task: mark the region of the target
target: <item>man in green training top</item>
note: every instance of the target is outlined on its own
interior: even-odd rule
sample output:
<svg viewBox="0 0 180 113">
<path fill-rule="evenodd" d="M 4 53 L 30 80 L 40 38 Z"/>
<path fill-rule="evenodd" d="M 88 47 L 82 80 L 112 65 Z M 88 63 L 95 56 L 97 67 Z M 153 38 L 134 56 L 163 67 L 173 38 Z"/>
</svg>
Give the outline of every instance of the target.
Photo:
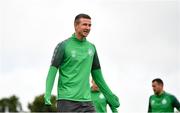
<svg viewBox="0 0 180 113">
<path fill-rule="evenodd" d="M 91 97 L 96 110 L 96 112 L 101 113 L 107 113 L 107 105 L 108 103 L 106 99 L 102 93 L 99 89 L 95 82 L 92 80 L 91 93 Z M 111 109 L 112 112 L 114 113 L 118 113 L 117 109 L 112 106 L 109 105 Z"/>
<path fill-rule="evenodd" d="M 57 100 L 57 107 L 59 112 L 95 112 L 95 110 L 91 100 L 91 91 L 89 81 L 90 72 L 92 76 L 92 77 L 104 95 L 107 99 L 108 103 L 116 108 L 120 106 L 119 102 L 118 97 L 113 94 L 105 82 L 103 78 L 99 61 L 97 53 L 95 46 L 86 39 L 90 31 L 91 25 L 91 18 L 89 15 L 85 14 L 80 14 L 75 17 L 74 23 L 75 33 L 69 38 L 65 40 L 58 44 L 54 51 L 54 53 L 46 81 L 46 89 L 44 98 L 45 100 L 45 104 L 47 105 L 51 105 L 50 99 L 53 86 L 55 78 L 57 71 L 59 71 L 58 90 Z"/>
<path fill-rule="evenodd" d="M 149 105 L 148 112 L 151 113 L 149 112 L 154 112 L 158 113 L 156 112 L 162 113 L 163 111 L 163 113 L 167 112 L 171 113 L 169 112 L 174 112 L 174 108 L 176 108 L 179 112 L 180 110 L 180 104 L 176 97 L 168 93 L 163 90 L 163 81 L 161 79 L 157 78 L 158 79 L 154 79 L 152 82 L 152 84 L 153 90 L 155 94 L 151 96 L 150 95 L 149 101 Z"/>
</svg>

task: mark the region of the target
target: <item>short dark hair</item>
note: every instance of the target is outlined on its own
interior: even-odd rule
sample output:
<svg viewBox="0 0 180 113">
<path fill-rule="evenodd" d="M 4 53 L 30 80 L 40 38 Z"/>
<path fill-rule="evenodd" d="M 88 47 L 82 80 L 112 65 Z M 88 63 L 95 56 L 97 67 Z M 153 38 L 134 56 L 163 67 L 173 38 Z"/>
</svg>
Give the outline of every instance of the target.
<svg viewBox="0 0 180 113">
<path fill-rule="evenodd" d="M 91 18 L 89 15 L 81 13 L 82 14 L 78 14 L 75 18 L 74 23 L 79 23 L 80 18 L 92 19 Z"/>
<path fill-rule="evenodd" d="M 151 81 L 153 82 L 151 83 L 156 82 L 159 84 L 160 84 L 164 85 L 163 81 L 161 80 L 163 79 L 157 78 Z"/>
</svg>

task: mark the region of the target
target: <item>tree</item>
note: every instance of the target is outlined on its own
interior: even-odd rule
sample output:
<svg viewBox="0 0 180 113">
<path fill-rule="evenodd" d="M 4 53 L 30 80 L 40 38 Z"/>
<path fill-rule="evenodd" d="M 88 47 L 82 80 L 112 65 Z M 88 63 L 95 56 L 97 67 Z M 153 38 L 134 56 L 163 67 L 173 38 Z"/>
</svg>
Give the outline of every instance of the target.
<svg viewBox="0 0 180 113">
<path fill-rule="evenodd" d="M 14 95 L 8 98 L 2 98 L 0 101 L 0 112 L 18 112 L 22 111 L 22 107 L 20 101 L 19 103 L 19 98 L 16 96 Z"/>
<path fill-rule="evenodd" d="M 56 102 L 56 97 L 55 96 L 51 96 L 51 99 L 52 105 L 50 106 L 45 105 L 44 98 L 44 94 L 41 95 L 38 96 L 37 95 L 32 103 L 28 103 L 28 107 L 31 112 L 56 112 L 57 111 Z"/>
</svg>

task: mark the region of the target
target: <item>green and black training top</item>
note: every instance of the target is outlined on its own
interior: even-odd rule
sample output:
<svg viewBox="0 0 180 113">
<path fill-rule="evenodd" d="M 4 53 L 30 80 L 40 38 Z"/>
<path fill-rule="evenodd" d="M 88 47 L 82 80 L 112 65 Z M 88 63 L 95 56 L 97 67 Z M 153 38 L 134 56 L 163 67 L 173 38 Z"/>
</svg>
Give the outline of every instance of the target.
<svg viewBox="0 0 180 113">
<path fill-rule="evenodd" d="M 58 100 L 65 99 L 63 100 L 84 101 L 91 101 L 91 90 L 89 82 L 90 75 L 91 73 L 94 80 L 100 89 L 103 93 L 108 99 L 109 103 L 110 103 L 117 107 L 119 106 L 119 102 L 117 97 L 113 94 L 106 84 L 102 76 L 101 69 L 97 53 L 95 46 L 84 38 L 81 40 L 77 39 L 77 38 L 74 33 L 71 37 L 64 41 L 58 44 L 54 51 L 54 54 L 52 59 L 51 64 L 46 81 L 46 85 L 45 100 L 46 104 L 51 104 L 50 99 L 53 86 L 55 78 L 57 71 L 59 71 L 58 90 L 57 88 L 58 94 L 57 98 Z"/>
</svg>

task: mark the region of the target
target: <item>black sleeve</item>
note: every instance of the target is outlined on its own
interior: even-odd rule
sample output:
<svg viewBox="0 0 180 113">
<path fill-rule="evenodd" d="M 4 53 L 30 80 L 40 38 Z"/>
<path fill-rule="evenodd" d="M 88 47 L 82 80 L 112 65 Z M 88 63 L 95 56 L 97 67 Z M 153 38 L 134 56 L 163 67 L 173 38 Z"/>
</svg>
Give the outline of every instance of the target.
<svg viewBox="0 0 180 113">
<path fill-rule="evenodd" d="M 64 53 L 65 46 L 64 42 L 62 42 L 58 44 L 55 49 L 54 52 L 51 62 L 51 66 L 53 66 L 57 68 L 61 65 L 63 61 Z"/>
<path fill-rule="evenodd" d="M 97 52 L 95 47 L 94 45 L 95 50 L 95 54 L 94 54 L 92 66 L 92 70 L 98 69 L 102 68 L 100 66 L 100 64 Z"/>
<path fill-rule="evenodd" d="M 152 111 L 151 104 L 150 100 L 152 99 L 150 99 L 151 97 L 149 99 L 148 112 L 149 113 L 153 112 Z"/>
<path fill-rule="evenodd" d="M 173 101 L 172 102 L 173 107 L 177 109 L 179 112 L 180 110 L 180 104 L 178 100 L 175 96 L 172 96 Z"/>
</svg>

